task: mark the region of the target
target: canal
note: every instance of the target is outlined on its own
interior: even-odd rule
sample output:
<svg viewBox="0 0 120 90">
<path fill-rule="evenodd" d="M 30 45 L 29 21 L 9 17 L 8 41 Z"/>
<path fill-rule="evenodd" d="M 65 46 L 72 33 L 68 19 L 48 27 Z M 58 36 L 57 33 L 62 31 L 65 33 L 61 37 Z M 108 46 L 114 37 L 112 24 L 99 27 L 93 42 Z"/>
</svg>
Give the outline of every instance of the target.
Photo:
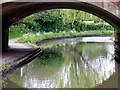
<svg viewBox="0 0 120 90">
<path fill-rule="evenodd" d="M 55 40 L 48 43 L 47 42 L 43 44 L 40 46 L 42 50 L 40 55 L 31 62 L 24 66 L 6 78 L 2 80 L 2 84 L 4 88 L 93 88 L 98 86 L 112 77 L 116 74 L 114 56 L 114 47 L 113 38 L 109 37 L 85 37 L 81 38 L 75 38 L 67 39 Z"/>
</svg>

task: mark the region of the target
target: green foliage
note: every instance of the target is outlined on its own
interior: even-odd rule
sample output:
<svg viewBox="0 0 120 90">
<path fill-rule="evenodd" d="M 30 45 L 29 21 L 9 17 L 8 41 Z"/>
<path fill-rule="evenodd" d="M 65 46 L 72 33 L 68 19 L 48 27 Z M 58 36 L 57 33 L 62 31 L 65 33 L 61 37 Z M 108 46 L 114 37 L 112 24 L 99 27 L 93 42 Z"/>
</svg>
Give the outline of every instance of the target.
<svg viewBox="0 0 120 90">
<path fill-rule="evenodd" d="M 5 88 L 6 86 L 6 84 L 7 78 L 4 78 L 4 79 L 0 81 L 2 88 Z"/>
<path fill-rule="evenodd" d="M 81 22 L 83 21 L 79 21 L 77 22 L 76 20 L 76 23 L 74 25 L 75 30 L 78 31 L 84 31 L 85 29 L 85 23 Z"/>
<path fill-rule="evenodd" d="M 91 23 L 93 24 L 87 24 L 86 27 L 87 30 L 114 30 L 114 28 L 112 26 L 104 24 L 97 24 Z"/>
<path fill-rule="evenodd" d="M 7 61 L 7 57 L 6 59 L 5 57 L 4 62 L 2 62 L 2 67 L 1 65 L 0 70 L 4 69 L 9 66 L 8 65 L 7 63 L 6 65 Z"/>
<path fill-rule="evenodd" d="M 12 62 L 11 61 L 8 65 L 7 61 L 8 63 L 8 58 L 5 58 L 3 62 L 2 63 L 2 67 L 1 65 L 0 70 L 2 70 L 8 67 L 14 63 Z"/>
<path fill-rule="evenodd" d="M 69 32 L 74 29 L 79 32 L 82 31 L 99 30 L 113 30 L 115 29 L 111 26 L 107 24 L 101 19 L 93 15 L 82 11 L 69 9 L 51 9 L 53 10 L 48 10 L 34 14 L 23 19 L 16 23 L 12 26 L 10 27 L 9 32 L 10 36 L 9 34 L 9 39 L 18 37 L 22 37 L 23 34 L 27 34 L 28 32 L 31 33 L 35 33 L 39 32 L 41 33 L 48 32 L 59 33 L 63 31 Z M 82 21 L 93 21 L 96 23 L 85 23 Z"/>
<path fill-rule="evenodd" d="M 62 31 L 64 32 L 54 33 L 51 32 L 47 33 L 41 33 L 39 32 L 35 34 L 36 33 L 32 33 L 24 34 L 21 39 L 18 40 L 17 43 L 26 43 L 30 42 L 34 44 L 36 44 L 37 39 L 38 40 L 41 40 L 45 38 L 53 37 L 63 35 L 61 36 L 68 35 L 76 35 L 74 36 L 81 34 L 93 34 L 106 33 L 112 33 L 115 31 L 103 30 L 94 30 L 86 31 L 82 31 L 78 32 L 74 30 L 72 30 L 68 32 Z"/>
<path fill-rule="evenodd" d="M 76 31 L 83 31 L 96 30 L 109 30 L 113 31 L 115 29 L 111 26 L 106 24 L 102 24 L 90 23 L 86 23 L 79 21 L 77 22 L 76 22 L 74 26 L 72 27 L 74 27 Z"/>
<path fill-rule="evenodd" d="M 65 29 L 61 27 L 63 27 L 63 23 L 61 15 L 59 13 L 60 10 L 56 10 L 55 9 L 51 10 L 48 10 L 35 14 L 25 18 L 23 20 L 19 21 L 17 25 L 20 26 L 24 26 L 26 28 L 30 29 L 31 31 L 31 29 L 35 32 L 41 31 L 42 32 L 49 32 L 50 31 L 55 32 L 59 32 L 56 30 L 63 30 Z"/>
<path fill-rule="evenodd" d="M 30 32 L 31 32 L 33 31 L 27 28 L 25 28 L 21 26 L 20 27 L 16 25 L 15 26 L 11 26 L 9 29 L 9 39 L 20 37 L 22 37 L 23 34 Z"/>
</svg>

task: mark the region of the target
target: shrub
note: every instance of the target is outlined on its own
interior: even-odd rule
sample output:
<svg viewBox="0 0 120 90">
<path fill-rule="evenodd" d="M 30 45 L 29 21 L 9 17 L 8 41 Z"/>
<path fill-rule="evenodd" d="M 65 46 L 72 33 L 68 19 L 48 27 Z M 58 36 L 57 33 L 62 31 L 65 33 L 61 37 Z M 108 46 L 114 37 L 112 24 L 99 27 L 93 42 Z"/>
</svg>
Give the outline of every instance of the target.
<svg viewBox="0 0 120 90">
<path fill-rule="evenodd" d="M 74 27 L 76 31 L 84 31 L 85 29 L 85 23 L 81 22 L 83 21 L 79 21 L 75 23 L 73 27 L 73 29 Z"/>
<path fill-rule="evenodd" d="M 77 22 L 74 26 L 75 30 L 78 31 L 83 31 L 96 30 L 114 30 L 114 29 L 111 25 L 101 24 L 92 23 L 88 24 L 81 22 Z"/>
</svg>

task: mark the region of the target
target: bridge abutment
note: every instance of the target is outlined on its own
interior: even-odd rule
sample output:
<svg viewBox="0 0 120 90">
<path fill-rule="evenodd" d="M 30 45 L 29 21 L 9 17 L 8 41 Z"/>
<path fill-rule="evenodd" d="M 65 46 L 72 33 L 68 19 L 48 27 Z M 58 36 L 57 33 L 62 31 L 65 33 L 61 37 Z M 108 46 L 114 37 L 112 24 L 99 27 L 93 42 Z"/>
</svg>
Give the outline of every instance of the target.
<svg viewBox="0 0 120 90">
<path fill-rule="evenodd" d="M 9 30 L 6 28 L 7 29 L 3 28 L 2 31 L 2 51 L 6 51 L 8 48 L 8 40 L 9 42 L 8 38 L 9 34 Z"/>
<path fill-rule="evenodd" d="M 120 29 L 118 30 L 119 29 L 115 29 L 115 59 L 119 64 L 120 62 Z"/>
</svg>

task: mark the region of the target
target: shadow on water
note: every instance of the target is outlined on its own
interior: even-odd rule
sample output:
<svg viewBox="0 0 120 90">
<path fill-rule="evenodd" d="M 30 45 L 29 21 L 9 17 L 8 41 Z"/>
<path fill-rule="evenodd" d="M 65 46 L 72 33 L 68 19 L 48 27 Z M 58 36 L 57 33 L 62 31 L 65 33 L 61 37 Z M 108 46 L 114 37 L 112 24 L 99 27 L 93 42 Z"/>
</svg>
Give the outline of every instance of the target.
<svg viewBox="0 0 120 90">
<path fill-rule="evenodd" d="M 114 48 L 113 43 L 109 42 L 110 43 L 100 42 L 87 42 L 73 41 L 75 42 L 68 40 L 70 41 L 65 41 L 50 43 L 49 45 L 45 45 L 41 46 L 42 52 L 40 56 L 39 56 L 30 63 L 8 77 L 7 80 L 2 80 L 5 88 L 9 88 L 9 86 L 14 87 L 16 83 L 17 87 L 34 88 L 80 88 L 92 88 L 102 84 L 103 82 L 108 80 L 110 77 L 115 75 L 115 61 L 113 60 Z M 9 82 L 13 82 L 14 84 L 12 85 L 8 85 L 12 83 Z"/>
</svg>

